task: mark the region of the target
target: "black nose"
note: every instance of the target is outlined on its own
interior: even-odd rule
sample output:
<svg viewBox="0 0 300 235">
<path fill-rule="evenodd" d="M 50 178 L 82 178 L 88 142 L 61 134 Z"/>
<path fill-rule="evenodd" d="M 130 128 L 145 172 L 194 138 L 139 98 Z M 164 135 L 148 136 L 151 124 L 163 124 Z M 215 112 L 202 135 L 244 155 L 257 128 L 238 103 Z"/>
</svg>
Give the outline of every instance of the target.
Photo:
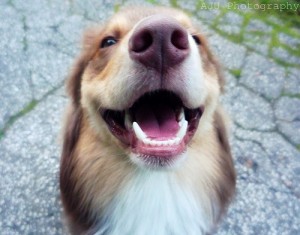
<svg viewBox="0 0 300 235">
<path fill-rule="evenodd" d="M 187 57 L 189 50 L 188 36 L 187 32 L 175 19 L 161 15 L 155 15 L 146 19 L 140 23 L 134 31 L 129 41 L 129 52 L 132 59 L 139 62 L 148 67 L 151 67 L 159 70 L 163 67 L 169 66 L 173 66 L 183 61 Z"/>
</svg>

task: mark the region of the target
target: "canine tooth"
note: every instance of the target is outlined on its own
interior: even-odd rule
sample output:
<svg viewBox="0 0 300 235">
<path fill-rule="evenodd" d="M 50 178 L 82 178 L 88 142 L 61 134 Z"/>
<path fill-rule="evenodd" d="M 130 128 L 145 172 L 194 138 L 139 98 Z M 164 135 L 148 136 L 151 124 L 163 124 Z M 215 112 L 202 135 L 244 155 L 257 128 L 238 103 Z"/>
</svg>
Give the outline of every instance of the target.
<svg viewBox="0 0 300 235">
<path fill-rule="evenodd" d="M 128 111 L 126 111 L 125 114 L 125 126 L 129 129 L 133 128 L 132 127 L 132 124 L 131 117 Z"/>
<path fill-rule="evenodd" d="M 185 135 L 187 131 L 188 123 L 185 119 L 183 122 L 182 120 L 182 124 L 180 128 L 180 129 L 176 135 L 176 137 L 178 137 L 181 141 Z"/>
<path fill-rule="evenodd" d="M 178 123 L 181 128 L 183 124 L 186 120 L 185 119 L 185 117 L 183 113 L 183 117 L 184 118 L 180 119 L 179 123 Z"/>
<path fill-rule="evenodd" d="M 142 130 L 138 124 L 137 122 L 133 122 L 133 129 L 137 138 L 143 141 L 146 141 L 147 140 L 147 136 L 146 135 Z"/>
<path fill-rule="evenodd" d="M 179 120 L 180 122 L 185 119 L 184 109 L 182 108 L 181 108 L 179 116 Z"/>
</svg>

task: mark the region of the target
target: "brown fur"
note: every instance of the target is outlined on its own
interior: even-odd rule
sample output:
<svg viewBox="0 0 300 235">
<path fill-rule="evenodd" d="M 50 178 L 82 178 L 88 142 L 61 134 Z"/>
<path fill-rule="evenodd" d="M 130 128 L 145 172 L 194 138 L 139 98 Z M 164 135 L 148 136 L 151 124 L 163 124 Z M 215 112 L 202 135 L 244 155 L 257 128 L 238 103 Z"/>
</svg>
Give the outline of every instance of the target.
<svg viewBox="0 0 300 235">
<path fill-rule="evenodd" d="M 89 31 L 85 37 L 83 50 L 76 63 L 68 81 L 67 88 L 72 101 L 67 116 L 61 162 L 60 177 L 60 183 L 62 199 L 66 214 L 70 222 L 71 229 L 73 234 L 81 234 L 86 232 L 92 227 L 103 208 L 108 205 L 112 197 L 131 176 L 131 173 L 135 171 L 135 166 L 125 157 L 129 150 L 124 148 L 111 134 L 102 127 L 103 122 L 91 123 L 88 108 L 82 100 L 82 83 L 93 84 L 93 79 L 106 79 L 116 66 L 117 61 L 111 59 L 114 52 L 111 48 L 104 53 L 99 52 L 98 48 L 103 37 L 113 34 L 117 38 L 129 37 L 127 34 L 134 24 L 147 15 L 162 11 L 166 14 L 178 17 L 184 25 L 199 36 L 201 41 L 200 51 L 203 61 L 203 66 L 210 79 L 216 93 L 223 88 L 224 80 L 219 65 L 209 49 L 203 35 L 199 35 L 198 30 L 185 20 L 180 11 L 166 8 L 157 8 L 153 10 L 136 8 L 128 14 L 129 9 L 124 11 L 102 28 Z M 217 222 L 225 211 L 232 197 L 235 187 L 235 174 L 228 139 L 226 119 L 218 103 L 213 110 L 213 115 L 202 118 L 208 122 L 205 126 L 200 126 L 194 138 L 190 144 L 191 153 L 203 154 L 203 158 L 188 160 L 177 174 L 179 178 L 187 184 L 191 184 L 191 181 L 198 180 L 194 184 L 206 189 L 212 196 L 216 197 L 221 209 Z M 211 94 L 205 104 L 213 106 L 214 94 Z M 99 214 L 93 213 L 96 207 Z M 193 178 L 193 174 L 199 177 Z"/>
</svg>

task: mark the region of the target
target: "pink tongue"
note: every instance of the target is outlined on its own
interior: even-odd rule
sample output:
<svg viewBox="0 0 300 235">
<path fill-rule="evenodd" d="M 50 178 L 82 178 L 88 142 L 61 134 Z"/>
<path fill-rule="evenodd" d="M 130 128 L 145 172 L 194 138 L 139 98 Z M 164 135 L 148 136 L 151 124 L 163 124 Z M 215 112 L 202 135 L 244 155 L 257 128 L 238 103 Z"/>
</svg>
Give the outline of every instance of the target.
<svg viewBox="0 0 300 235">
<path fill-rule="evenodd" d="M 173 109 L 165 105 L 159 105 L 159 104 L 154 107 L 139 107 L 136 111 L 135 116 L 137 122 L 146 135 L 151 138 L 163 140 L 164 139 L 168 139 L 175 136 L 179 129 L 178 121 L 177 123 L 176 119 L 176 115 Z"/>
</svg>

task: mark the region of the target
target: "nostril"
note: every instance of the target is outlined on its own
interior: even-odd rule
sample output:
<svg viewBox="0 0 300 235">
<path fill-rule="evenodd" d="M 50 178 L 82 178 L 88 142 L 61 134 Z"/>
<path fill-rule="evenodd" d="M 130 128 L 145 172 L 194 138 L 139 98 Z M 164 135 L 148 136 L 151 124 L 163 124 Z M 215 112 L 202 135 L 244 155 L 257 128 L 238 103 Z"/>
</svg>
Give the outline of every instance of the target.
<svg viewBox="0 0 300 235">
<path fill-rule="evenodd" d="M 131 46 L 131 50 L 138 53 L 142 52 L 146 50 L 151 46 L 153 42 L 153 38 L 151 32 L 145 30 L 145 31 L 140 32 L 136 35 L 132 41 Z"/>
<path fill-rule="evenodd" d="M 174 30 L 171 36 L 171 43 L 177 48 L 182 50 L 187 49 L 188 49 L 189 45 L 188 42 L 187 33 L 185 31 L 178 29 L 176 30 Z"/>
<path fill-rule="evenodd" d="M 185 60 L 190 51 L 189 39 L 187 30 L 178 23 L 175 19 L 161 15 L 154 15 L 140 22 L 133 31 L 128 43 L 128 47 L 130 58 L 134 61 L 147 67 L 151 67 L 160 72 L 166 70 L 170 67 L 180 63 Z"/>
</svg>

